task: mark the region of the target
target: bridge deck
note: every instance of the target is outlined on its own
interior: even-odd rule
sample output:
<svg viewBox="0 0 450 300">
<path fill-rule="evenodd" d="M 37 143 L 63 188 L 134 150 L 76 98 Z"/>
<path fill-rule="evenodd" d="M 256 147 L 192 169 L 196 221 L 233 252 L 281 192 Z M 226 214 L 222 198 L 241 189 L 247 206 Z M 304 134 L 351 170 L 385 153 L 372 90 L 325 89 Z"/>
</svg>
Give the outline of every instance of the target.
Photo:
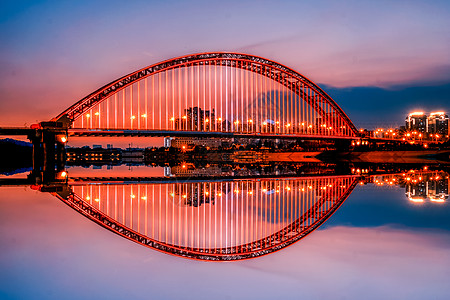
<svg viewBox="0 0 450 300">
<path fill-rule="evenodd" d="M 0 136 L 17 136 L 33 134 L 35 131 L 36 130 L 26 127 L 0 127 Z"/>
<path fill-rule="evenodd" d="M 211 132 L 189 131 L 153 130 L 143 130 L 121 129 L 81 129 L 75 128 L 67 130 L 69 137 L 150 137 L 154 136 L 165 137 L 206 137 L 229 138 L 246 138 L 269 139 L 296 139 L 315 140 L 319 139 L 328 140 L 351 140 L 357 137 L 343 136 L 315 135 L 307 134 L 301 134 L 269 133 L 262 133 L 230 132 Z"/>
</svg>

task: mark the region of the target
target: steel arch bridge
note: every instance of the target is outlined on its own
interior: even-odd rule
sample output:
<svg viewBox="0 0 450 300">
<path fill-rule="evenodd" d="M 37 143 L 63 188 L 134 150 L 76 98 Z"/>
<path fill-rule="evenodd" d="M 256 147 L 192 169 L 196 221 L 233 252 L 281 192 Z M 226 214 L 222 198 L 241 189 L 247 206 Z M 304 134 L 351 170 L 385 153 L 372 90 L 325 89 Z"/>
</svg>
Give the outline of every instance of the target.
<svg viewBox="0 0 450 300">
<path fill-rule="evenodd" d="M 333 214 L 347 198 L 358 182 L 358 176 L 325 176 L 319 177 L 223 180 L 201 182 L 197 181 L 168 183 L 101 184 L 72 183 L 68 192 L 53 194 L 65 203 L 89 219 L 119 235 L 144 246 L 169 254 L 186 258 L 211 261 L 230 261 L 253 258 L 272 253 L 293 244 L 315 230 Z"/>
<path fill-rule="evenodd" d="M 233 134 L 349 138 L 357 136 L 357 130 L 353 123 L 333 99 L 314 83 L 299 73 L 279 63 L 263 58 L 246 54 L 245 53 L 201 53 L 175 58 L 151 65 L 122 77 L 104 86 L 80 100 L 52 120 L 67 122 L 73 135 L 101 131 L 106 135 L 131 133 L 152 134 L 189 133 L 203 135 Z"/>
</svg>

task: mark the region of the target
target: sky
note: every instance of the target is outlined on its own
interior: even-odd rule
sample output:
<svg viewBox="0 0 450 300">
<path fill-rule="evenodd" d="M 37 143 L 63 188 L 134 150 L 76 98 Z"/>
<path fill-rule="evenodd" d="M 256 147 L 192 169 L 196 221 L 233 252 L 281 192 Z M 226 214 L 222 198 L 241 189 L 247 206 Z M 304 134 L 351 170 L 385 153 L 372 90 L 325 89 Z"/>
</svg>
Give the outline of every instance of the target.
<svg viewBox="0 0 450 300">
<path fill-rule="evenodd" d="M 140 68 L 167 59 L 191 53 L 211 51 L 228 51 L 248 53 L 273 60 L 290 67 L 314 81 L 333 97 L 358 127 L 371 127 L 388 124 L 401 125 L 407 113 L 416 109 L 427 111 L 443 110 L 450 111 L 449 91 L 450 85 L 450 3 L 445 1 L 262 1 L 194 1 L 41 1 L 2 1 L 0 7 L 0 126 L 22 126 L 50 119 L 77 101 L 103 85 Z"/>
</svg>

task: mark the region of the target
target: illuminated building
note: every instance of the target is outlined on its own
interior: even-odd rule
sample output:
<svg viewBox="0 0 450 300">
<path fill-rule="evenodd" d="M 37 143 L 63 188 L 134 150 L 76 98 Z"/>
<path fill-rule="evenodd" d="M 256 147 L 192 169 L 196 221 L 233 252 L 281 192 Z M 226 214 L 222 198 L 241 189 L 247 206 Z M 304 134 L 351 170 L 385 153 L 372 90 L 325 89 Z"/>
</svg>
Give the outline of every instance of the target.
<svg viewBox="0 0 450 300">
<path fill-rule="evenodd" d="M 172 137 L 165 137 L 164 140 L 164 147 L 167 148 L 168 148 L 172 146 L 172 141 L 175 139 Z"/>
<path fill-rule="evenodd" d="M 180 118 L 171 117 L 170 120 L 173 124 L 173 129 L 178 130 L 183 130 L 206 131 L 212 131 L 221 129 L 221 124 L 216 124 L 215 113 L 214 109 L 210 110 L 204 110 L 198 107 L 189 107 L 188 109 L 184 109 L 184 115 Z"/>
<path fill-rule="evenodd" d="M 211 128 L 211 124 L 215 124 L 215 113 L 213 108 L 212 112 L 208 110 L 204 110 L 198 107 L 191 107 L 183 111 L 185 115 L 187 124 L 186 129 L 191 130 L 202 130 L 209 131 Z"/>
<path fill-rule="evenodd" d="M 444 202 L 448 197 L 448 189 L 449 183 L 448 174 L 440 172 L 435 172 L 431 173 L 418 174 L 417 176 L 407 177 L 406 187 L 406 191 L 405 193 L 408 199 L 413 202 L 423 202 L 426 200 L 433 202 Z"/>
<path fill-rule="evenodd" d="M 198 207 L 204 204 L 210 204 L 214 205 L 216 197 L 216 192 L 210 183 L 205 183 L 195 183 L 189 186 L 187 185 L 175 185 L 174 191 L 169 195 L 172 196 L 172 194 L 174 198 L 181 198 L 181 202 L 179 204 L 183 206 L 189 206 Z M 221 193 L 220 189 L 218 192 Z"/>
<path fill-rule="evenodd" d="M 447 198 L 448 200 L 448 179 L 444 178 L 438 177 L 438 180 L 430 181 L 427 182 L 428 196 L 430 200 L 430 201 L 439 202 L 444 202 Z"/>
<path fill-rule="evenodd" d="M 206 167 L 200 167 L 196 168 L 193 164 L 186 163 L 181 165 L 170 167 L 165 167 L 164 171 L 164 175 L 169 177 L 173 176 L 180 177 L 197 177 L 216 176 L 220 176 L 218 175 L 224 176 L 231 175 L 231 173 L 226 173 L 222 172 L 222 168 L 215 165 Z"/>
<path fill-rule="evenodd" d="M 427 119 L 428 125 L 428 132 L 434 134 L 438 134 L 442 136 L 447 136 L 449 133 L 449 120 L 448 115 L 445 114 L 445 112 L 434 112 L 429 115 Z"/>
<path fill-rule="evenodd" d="M 169 147 L 180 148 L 184 150 L 190 150 L 196 146 L 208 147 L 212 149 L 217 149 L 218 147 L 222 147 L 231 145 L 232 139 L 228 138 L 213 138 L 203 137 L 205 138 L 199 137 L 178 137 L 174 138 L 164 138 L 164 146 Z"/>
<path fill-rule="evenodd" d="M 81 148 L 72 148 L 68 147 L 66 150 L 66 154 L 67 158 L 66 161 L 68 165 L 84 165 L 82 164 L 90 165 L 90 164 L 94 165 L 111 164 L 118 164 L 122 162 L 123 150 L 117 148 L 113 148 L 110 144 L 106 150 L 99 145 L 94 145 L 96 146 L 92 149 L 86 146 Z"/>
<path fill-rule="evenodd" d="M 427 197 L 428 192 L 427 183 L 423 181 L 413 184 L 410 183 L 406 185 L 406 193 L 405 193 L 408 199 L 413 202 L 423 202 Z"/>
<path fill-rule="evenodd" d="M 420 132 L 427 132 L 427 117 L 425 113 L 423 112 L 414 112 L 409 114 L 406 118 L 405 123 L 406 121 L 406 129 L 409 131 L 414 130 Z"/>
</svg>

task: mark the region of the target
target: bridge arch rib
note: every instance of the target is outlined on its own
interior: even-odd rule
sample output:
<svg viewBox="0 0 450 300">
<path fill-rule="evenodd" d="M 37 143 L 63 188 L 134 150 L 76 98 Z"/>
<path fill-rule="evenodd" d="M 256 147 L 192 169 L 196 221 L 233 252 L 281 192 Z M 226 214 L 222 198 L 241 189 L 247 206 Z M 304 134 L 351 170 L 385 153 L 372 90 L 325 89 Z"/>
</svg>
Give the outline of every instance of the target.
<svg viewBox="0 0 450 300">
<path fill-rule="evenodd" d="M 171 59 L 151 65 L 124 76 L 102 87 L 80 100 L 53 119 L 53 121 L 67 118 L 73 126 L 78 119 L 80 128 L 114 128 L 174 130 L 270 132 L 284 134 L 300 133 L 314 135 L 357 136 L 357 129 L 348 117 L 335 101 L 317 85 L 304 76 L 288 67 L 267 59 L 247 54 L 219 52 L 194 54 Z M 140 83 L 144 83 L 144 93 L 140 92 Z M 207 124 L 208 114 L 213 124 Z M 141 111 L 146 119 L 141 121 Z"/>
<path fill-rule="evenodd" d="M 72 186 L 72 191 L 66 195 L 53 194 L 83 215 L 103 227 L 119 235 L 144 246 L 169 254 L 187 258 L 212 261 L 229 261 L 254 258 L 280 250 L 298 241 L 315 230 L 333 214 L 348 197 L 357 184 L 357 177 L 347 176 L 320 177 L 256 180 L 242 180 L 218 182 L 198 182 L 120 185 L 103 185 Z"/>
</svg>

